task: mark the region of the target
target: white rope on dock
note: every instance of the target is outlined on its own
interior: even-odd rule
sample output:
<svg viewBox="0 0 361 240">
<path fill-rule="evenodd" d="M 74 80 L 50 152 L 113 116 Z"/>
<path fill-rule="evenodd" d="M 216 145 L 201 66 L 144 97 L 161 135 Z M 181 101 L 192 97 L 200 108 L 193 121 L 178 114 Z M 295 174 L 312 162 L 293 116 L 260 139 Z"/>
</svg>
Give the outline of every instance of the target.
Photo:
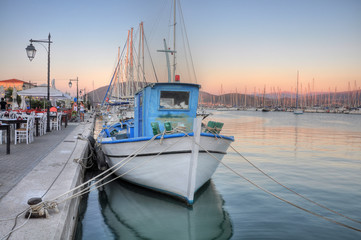
<svg viewBox="0 0 361 240">
<path fill-rule="evenodd" d="M 148 144 L 161 134 L 157 134 L 159 135 L 156 135 L 144 145 L 140 148 L 138 149 L 134 155 L 133 154 L 129 155 L 126 159 L 129 158 L 126 162 L 122 164 L 114 170 L 112 171 L 108 174 L 95 182 L 89 186 L 85 187 L 84 189 L 79 192 L 72 195 L 62 200 L 59 204 L 63 202 L 85 194 L 97 189 L 118 179 L 140 167 L 157 157 L 165 151 L 172 147 L 182 140 L 183 137 L 188 136 L 190 135 L 186 134 L 181 138 L 171 145 L 167 147 L 162 151 L 158 153 L 154 156 L 153 157 L 146 160 L 124 173 L 115 177 L 104 183 L 100 183 L 104 180 L 110 176 L 119 169 L 132 160 L 142 151 L 143 151 Z M 83 185 L 84 185 L 98 178 L 100 176 L 105 174 L 102 173 L 98 175 L 87 181 L 86 183 L 82 184 Z M 125 161 L 123 160 L 122 160 L 111 168 L 111 169 L 115 166 L 119 165 L 121 163 Z M 52 200 L 55 201 L 56 197 Z M 93 188 L 90 188 L 94 186 L 97 186 Z M 164 132 L 163 135 L 164 137 Z"/>
<path fill-rule="evenodd" d="M 69 196 L 58 203 L 59 204 L 67 200 L 74 199 L 72 198 L 78 197 L 107 184 L 121 177 L 139 167 L 144 164 L 145 164 L 145 162 L 129 170 L 125 173 L 105 183 L 98 185 L 99 183 L 110 176 L 116 171 L 123 167 L 125 165 L 132 160 L 141 152 L 153 141 L 159 136 L 161 135 L 161 141 L 163 138 L 165 133 L 164 132 L 154 136 L 142 146 L 127 157 L 108 169 L 84 183 L 58 196 L 52 199 L 51 202 L 56 202 L 54 201 L 66 195 L 71 192 L 73 192 L 78 189 L 88 184 L 92 181 L 100 177 L 101 176 L 106 175 L 89 186 L 87 186 L 79 192 L 76 193 L 70 196 Z M 156 155 L 150 159 L 146 160 L 149 161 L 160 155 L 160 154 L 176 144 L 181 140 L 178 140 L 178 141 L 164 149 L 164 150 Z M 179 128 L 174 131 L 180 132 Z M 188 134 L 184 133 L 185 135 L 183 136 L 188 136 Z M 96 184 L 97 186 L 91 189 L 91 187 L 95 186 Z M 167 132 L 166 133 L 170 133 L 172 132 Z"/>
<path fill-rule="evenodd" d="M 0 219 L 0 221 L 4 221 L 15 220 L 14 224 L 10 232 L 9 232 L 0 239 L 5 239 L 6 236 L 8 240 L 11 235 L 11 234 L 19 229 L 25 225 L 28 221 L 31 215 L 30 213 L 29 216 L 27 220 L 20 226 L 16 228 L 15 228 L 17 224 L 17 219 L 22 215 L 28 211 L 31 213 L 31 209 L 32 208 L 28 207 L 27 208 L 20 212 L 14 217 L 13 217 L 6 219 Z M 64 164 L 62 168 L 53 181 L 42 196 L 41 198 L 43 198 L 51 188 L 59 177 L 65 168 L 72 156 L 75 150 L 78 143 L 78 141 L 76 141 L 76 144 L 75 144 L 73 149 L 67 160 Z M 39 203 L 33 206 L 35 207 L 44 204 L 49 208 L 57 208 L 57 203 L 55 202 L 45 202 L 43 201 Z M 78 136 L 77 140 L 82 138 Z"/>
<path fill-rule="evenodd" d="M 6 234 L 0 238 L 2 239 L 0 240 L 8 239 L 12 233 L 18 230 L 24 226 L 26 223 L 27 225 L 27 223 L 31 216 L 31 211 L 25 222 L 21 225 L 16 228 L 14 228 Z M 16 218 L 20 216 L 22 214 L 19 214 Z M 15 219 L 14 217 L 13 219 Z"/>
<path fill-rule="evenodd" d="M 94 177 L 70 190 L 52 199 L 54 200 L 51 201 L 54 201 L 88 184 L 92 181 L 99 177 L 104 175 L 107 174 L 106 177 L 104 177 L 101 179 L 108 177 L 109 176 L 114 173 L 114 171 L 121 168 L 122 167 L 127 163 L 132 160 L 135 156 L 151 143 L 158 135 L 160 134 L 156 135 L 142 146 L 127 157 L 124 159 L 118 162 L 118 163 L 111 167 Z M 94 185 L 92 183 L 92 185 L 85 188 L 86 189 Z M 85 191 L 84 189 L 79 192 Z M 116 170 L 113 171 L 113 169 L 117 169 Z"/>
</svg>

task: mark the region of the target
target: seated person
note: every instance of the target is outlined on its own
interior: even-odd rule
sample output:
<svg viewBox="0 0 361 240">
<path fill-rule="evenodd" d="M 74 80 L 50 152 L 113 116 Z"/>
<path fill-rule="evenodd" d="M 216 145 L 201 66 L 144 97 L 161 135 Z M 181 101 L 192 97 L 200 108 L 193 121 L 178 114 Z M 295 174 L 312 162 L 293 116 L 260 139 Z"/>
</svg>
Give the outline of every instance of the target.
<svg viewBox="0 0 361 240">
<path fill-rule="evenodd" d="M 56 107 L 52 106 L 50 109 L 50 112 L 57 112 L 58 111 Z"/>
</svg>

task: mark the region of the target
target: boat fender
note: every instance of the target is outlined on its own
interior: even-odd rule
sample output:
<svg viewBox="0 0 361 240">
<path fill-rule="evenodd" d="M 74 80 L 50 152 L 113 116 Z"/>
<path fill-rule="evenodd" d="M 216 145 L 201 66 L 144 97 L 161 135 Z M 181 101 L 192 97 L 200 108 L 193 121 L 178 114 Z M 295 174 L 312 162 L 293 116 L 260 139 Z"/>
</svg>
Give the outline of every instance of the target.
<svg viewBox="0 0 361 240">
<path fill-rule="evenodd" d="M 165 130 L 168 132 L 172 131 L 172 127 L 171 122 L 165 122 L 164 125 Z"/>
<path fill-rule="evenodd" d="M 92 147 L 94 147 L 95 143 L 95 140 L 93 136 L 88 136 L 88 139 Z"/>
<path fill-rule="evenodd" d="M 151 125 L 153 132 L 154 135 L 156 135 L 160 133 L 159 123 L 157 122 L 152 122 Z"/>
<path fill-rule="evenodd" d="M 220 122 L 216 122 L 215 129 L 218 135 L 220 133 L 223 127 L 224 123 Z"/>
<path fill-rule="evenodd" d="M 92 137 L 91 135 L 87 137 L 88 141 L 88 142 L 90 145 L 90 151 L 91 151 L 90 155 L 92 156 L 91 161 L 92 159 L 92 163 L 93 163 L 97 161 L 96 151 L 95 153 L 95 148 L 94 148 L 96 144 L 96 142 L 93 136 Z M 91 154 L 92 153 L 94 154 Z"/>
<path fill-rule="evenodd" d="M 107 169 L 108 167 L 107 163 L 106 162 L 105 156 L 102 150 L 101 149 L 100 145 L 96 144 L 95 146 L 95 150 L 97 158 L 96 159 L 97 165 L 99 170 L 103 171 Z"/>
<path fill-rule="evenodd" d="M 215 134 L 219 134 L 221 131 L 223 127 L 224 123 L 220 122 L 209 121 L 206 128 L 205 132 L 207 133 L 207 132 Z"/>
<path fill-rule="evenodd" d="M 212 121 L 208 121 L 207 126 L 205 132 L 208 133 L 212 132 L 213 128 L 214 129 L 216 122 Z"/>
</svg>

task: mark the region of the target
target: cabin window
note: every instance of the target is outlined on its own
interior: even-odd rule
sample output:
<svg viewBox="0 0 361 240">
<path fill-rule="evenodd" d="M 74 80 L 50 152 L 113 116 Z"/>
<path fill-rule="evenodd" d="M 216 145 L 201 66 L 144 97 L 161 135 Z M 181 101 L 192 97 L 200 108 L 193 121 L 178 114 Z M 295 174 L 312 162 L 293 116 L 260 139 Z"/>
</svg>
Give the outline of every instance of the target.
<svg viewBox="0 0 361 240">
<path fill-rule="evenodd" d="M 177 91 L 161 91 L 160 94 L 160 109 L 189 109 L 189 92 Z"/>
</svg>

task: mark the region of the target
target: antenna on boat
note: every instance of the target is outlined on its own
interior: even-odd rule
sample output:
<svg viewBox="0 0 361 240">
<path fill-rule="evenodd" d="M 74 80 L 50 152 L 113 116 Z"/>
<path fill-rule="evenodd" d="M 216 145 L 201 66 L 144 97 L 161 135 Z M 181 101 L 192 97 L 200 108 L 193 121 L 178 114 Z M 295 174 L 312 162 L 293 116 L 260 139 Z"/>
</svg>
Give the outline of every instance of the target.
<svg viewBox="0 0 361 240">
<path fill-rule="evenodd" d="M 176 79 L 176 71 L 175 73 L 176 69 L 176 0 L 174 0 L 174 20 L 173 37 L 173 52 L 174 50 L 173 57 L 173 81 L 174 83 Z"/>
<path fill-rule="evenodd" d="M 168 81 L 169 83 L 173 81 L 172 80 L 170 66 L 169 53 L 173 53 L 171 54 L 175 55 L 176 51 L 168 49 L 167 46 L 165 38 L 164 40 L 163 38 L 164 42 L 164 50 L 157 50 L 157 52 L 164 52 L 166 56 L 167 67 L 168 71 Z M 175 66 L 174 64 L 173 70 L 175 70 Z M 174 77 L 173 80 L 174 82 Z"/>
<path fill-rule="evenodd" d="M 167 46 L 165 38 L 164 40 L 164 50 L 157 50 L 157 52 L 164 52 L 166 56 L 167 65 L 168 73 L 168 81 L 169 83 L 172 82 L 172 78 L 174 83 L 176 79 L 175 69 L 176 71 L 176 52 L 175 47 L 176 49 L 176 0 L 174 0 L 174 22 L 173 29 L 174 27 L 173 40 L 173 50 L 168 49 Z M 169 57 L 168 53 L 171 53 L 173 56 L 173 76 L 171 76 L 170 64 Z"/>
</svg>

